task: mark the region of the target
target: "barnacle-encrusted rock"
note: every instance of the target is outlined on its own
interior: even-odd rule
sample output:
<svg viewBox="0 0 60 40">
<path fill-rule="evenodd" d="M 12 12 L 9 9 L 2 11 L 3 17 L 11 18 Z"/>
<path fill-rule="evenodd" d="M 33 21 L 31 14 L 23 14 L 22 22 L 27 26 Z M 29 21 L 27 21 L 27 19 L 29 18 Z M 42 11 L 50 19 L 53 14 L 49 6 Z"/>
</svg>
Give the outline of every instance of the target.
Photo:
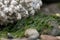
<svg viewBox="0 0 60 40">
<path fill-rule="evenodd" d="M 17 20 L 19 20 L 24 17 L 28 17 L 30 15 L 34 15 L 35 11 L 40 9 L 40 6 L 42 6 L 42 1 L 40 0 L 0 0 L 0 23 L 1 25 L 7 23 L 5 24 L 10 23 L 12 23 Z"/>
<path fill-rule="evenodd" d="M 38 39 L 39 35 L 38 31 L 35 29 L 30 28 L 25 31 L 25 36 L 28 37 L 29 40 L 34 40 Z"/>
</svg>

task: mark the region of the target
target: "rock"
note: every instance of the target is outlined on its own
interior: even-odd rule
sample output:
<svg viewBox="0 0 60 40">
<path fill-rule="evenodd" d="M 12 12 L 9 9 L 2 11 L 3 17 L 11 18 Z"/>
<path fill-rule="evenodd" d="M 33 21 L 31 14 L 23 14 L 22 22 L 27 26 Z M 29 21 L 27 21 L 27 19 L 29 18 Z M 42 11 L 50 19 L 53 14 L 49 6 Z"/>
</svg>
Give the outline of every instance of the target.
<svg viewBox="0 0 60 40">
<path fill-rule="evenodd" d="M 60 31 L 59 24 L 58 25 L 57 21 L 50 21 L 50 24 L 52 27 L 51 31 L 48 33 L 51 35 L 56 36 L 60 35 Z"/>
<path fill-rule="evenodd" d="M 28 37 L 29 40 L 36 40 L 39 36 L 39 34 L 37 30 L 35 29 L 30 29 L 32 28 L 28 29 L 25 31 L 25 36 Z"/>
<path fill-rule="evenodd" d="M 28 40 L 28 38 L 22 38 L 19 40 Z"/>
<path fill-rule="evenodd" d="M 0 40 L 30 40 L 27 38 L 16 38 L 12 39 L 2 38 Z M 41 39 L 36 39 L 39 40 Z"/>
<path fill-rule="evenodd" d="M 0 3 L 0 13 L 1 11 L 0 18 L 1 21 L 0 24 L 4 25 L 3 24 L 13 23 L 18 20 L 22 19 L 22 18 L 30 16 L 30 15 L 34 15 L 36 10 L 40 10 L 40 8 L 42 5 L 42 1 L 40 0 L 1 0 Z M 29 9 L 32 8 L 31 10 Z M 3 14 L 2 15 L 2 13 L 3 13 Z M 3 17 L 3 15 L 4 15 L 4 16 Z M 4 22 L 4 20 L 5 20 L 5 21 Z"/>
<path fill-rule="evenodd" d="M 26 38 L 17 38 L 15 39 L 11 39 L 14 40 L 29 40 Z"/>
<path fill-rule="evenodd" d="M 29 40 L 26 38 L 17 38 L 13 39 L 1 38 L 1 40 Z"/>
<path fill-rule="evenodd" d="M 60 40 L 60 36 L 56 36 L 56 38 Z"/>
<path fill-rule="evenodd" d="M 44 5 L 41 10 L 43 13 L 47 15 L 53 15 L 53 16 L 56 16 L 56 13 L 59 13 L 60 14 L 60 6 L 59 6 L 60 4 L 59 3 L 51 3 L 52 4 Z M 49 2 L 50 3 L 50 2 Z M 58 15 L 58 14 L 57 15 Z"/>
<path fill-rule="evenodd" d="M 7 40 L 9 39 L 3 38 L 0 39 L 3 40 Z"/>
<path fill-rule="evenodd" d="M 8 39 L 13 39 L 13 35 L 10 33 L 8 33 L 7 36 Z"/>
<path fill-rule="evenodd" d="M 48 35 L 42 35 L 40 36 L 42 40 L 58 40 L 56 37 Z"/>
<path fill-rule="evenodd" d="M 52 30 L 50 35 L 56 36 L 60 35 L 60 29 L 56 28 L 52 28 L 54 29 Z"/>
</svg>

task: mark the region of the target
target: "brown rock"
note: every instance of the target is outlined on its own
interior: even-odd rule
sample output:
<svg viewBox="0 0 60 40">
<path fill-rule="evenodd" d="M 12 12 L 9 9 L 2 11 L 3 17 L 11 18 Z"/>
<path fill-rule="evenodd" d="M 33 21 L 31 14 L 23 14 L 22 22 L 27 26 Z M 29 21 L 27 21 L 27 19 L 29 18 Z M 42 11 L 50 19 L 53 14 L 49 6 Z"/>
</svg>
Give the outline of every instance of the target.
<svg viewBox="0 0 60 40">
<path fill-rule="evenodd" d="M 56 38 L 60 40 L 60 36 L 56 36 Z"/>
<path fill-rule="evenodd" d="M 19 40 L 28 40 L 28 38 L 22 38 Z"/>
<path fill-rule="evenodd" d="M 1 38 L 0 40 L 29 40 L 26 38 L 19 38 L 13 39 Z"/>
<path fill-rule="evenodd" d="M 41 39 L 44 40 L 58 40 L 56 37 L 48 35 L 41 35 Z"/>
</svg>

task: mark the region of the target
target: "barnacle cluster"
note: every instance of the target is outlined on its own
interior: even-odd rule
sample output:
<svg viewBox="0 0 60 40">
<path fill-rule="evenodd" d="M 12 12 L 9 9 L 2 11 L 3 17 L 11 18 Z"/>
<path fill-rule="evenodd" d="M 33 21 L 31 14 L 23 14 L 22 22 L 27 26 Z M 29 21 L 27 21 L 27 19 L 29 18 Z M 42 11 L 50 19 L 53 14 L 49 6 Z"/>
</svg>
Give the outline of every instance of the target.
<svg viewBox="0 0 60 40">
<path fill-rule="evenodd" d="M 12 23 L 17 20 L 19 20 L 24 17 L 28 17 L 30 15 L 34 15 L 36 10 L 39 10 L 42 5 L 42 1 L 40 0 L 0 0 L 0 24 L 2 25 L 8 23 Z"/>
</svg>

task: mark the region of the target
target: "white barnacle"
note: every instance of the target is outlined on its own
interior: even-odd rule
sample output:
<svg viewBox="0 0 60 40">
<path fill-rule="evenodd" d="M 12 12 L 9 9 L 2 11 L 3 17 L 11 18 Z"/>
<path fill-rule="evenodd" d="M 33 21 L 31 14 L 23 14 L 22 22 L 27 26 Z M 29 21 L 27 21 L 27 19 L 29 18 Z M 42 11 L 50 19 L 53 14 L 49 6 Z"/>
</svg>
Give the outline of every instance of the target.
<svg viewBox="0 0 60 40">
<path fill-rule="evenodd" d="M 20 6 L 18 5 L 14 8 L 16 9 L 14 10 L 19 12 L 20 10 Z"/>
<path fill-rule="evenodd" d="M 26 14 L 29 15 L 28 11 L 26 9 Z"/>
<path fill-rule="evenodd" d="M 4 3 L 7 7 L 7 3 L 8 5 L 10 1 L 8 0 L 4 0 Z"/>
<path fill-rule="evenodd" d="M 20 3 L 19 6 L 20 8 L 24 8 L 23 7 Z"/>
<path fill-rule="evenodd" d="M 1 3 L 0 1 L 0 10 L 2 10 L 3 6 L 2 8 L 3 5 L 2 1 Z"/>
<path fill-rule="evenodd" d="M 24 3 L 26 1 L 24 0 L 20 0 L 20 3 Z"/>
<path fill-rule="evenodd" d="M 1 0 L 0 0 L 1 3 L 3 1 Z"/>
<path fill-rule="evenodd" d="M 21 11 L 25 11 L 23 12 L 28 15 L 28 10 L 27 10 L 21 5 L 18 6 L 23 10 Z"/>
<path fill-rule="evenodd" d="M 13 5 L 8 6 L 12 8 L 15 6 Z"/>
<path fill-rule="evenodd" d="M 6 14 L 2 11 L 0 11 L 0 16 L 1 18 L 0 19 L 2 19 L 2 26 L 4 21 L 5 22 L 7 19 L 7 18 Z"/>
<path fill-rule="evenodd" d="M 6 6 L 3 4 L 1 7 L 4 9 Z"/>
<path fill-rule="evenodd" d="M 9 8 L 7 7 L 5 7 L 3 11 L 3 12 L 8 13 Z"/>
<path fill-rule="evenodd" d="M 40 0 L 38 2 L 37 0 L 36 9 L 40 10 L 40 8 L 42 5 L 42 1 Z"/>
<path fill-rule="evenodd" d="M 33 7 L 31 7 L 28 9 L 29 11 L 33 10 Z"/>
<path fill-rule="evenodd" d="M 14 7 L 9 7 L 9 10 L 7 10 L 11 13 L 15 12 L 14 11 Z"/>
<path fill-rule="evenodd" d="M 42 3 L 43 4 L 41 0 L 39 0 L 40 7 L 41 5 L 42 7 Z"/>
<path fill-rule="evenodd" d="M 40 0 L 36 1 L 38 0 L 32 0 L 32 1 L 29 5 L 35 9 L 40 9 L 40 6 L 42 6 L 42 1 Z"/>
<path fill-rule="evenodd" d="M 17 20 L 20 20 L 22 17 L 20 13 L 17 13 Z"/>
<path fill-rule="evenodd" d="M 11 5 L 15 5 L 14 6 L 18 4 L 18 2 L 14 0 L 12 0 L 11 3 Z"/>
<path fill-rule="evenodd" d="M 31 10 L 30 14 L 33 15 L 35 14 L 35 10 Z"/>
<path fill-rule="evenodd" d="M 22 9 L 26 12 L 24 13 L 28 15 L 28 11 L 24 8 Z"/>
<path fill-rule="evenodd" d="M 33 1 L 31 0 L 25 0 L 26 3 L 31 2 Z"/>
<path fill-rule="evenodd" d="M 36 9 L 38 9 L 39 11 L 40 7 L 39 3 L 38 2 L 35 8 Z"/>
<path fill-rule="evenodd" d="M 1 1 L 0 3 L 0 7 L 2 7 L 3 3 Z"/>
<path fill-rule="evenodd" d="M 13 9 L 9 7 L 9 12 L 13 13 Z"/>
<path fill-rule="evenodd" d="M 11 13 L 15 12 L 14 11 L 15 6 L 14 5 L 10 5 L 9 8 L 9 12 Z"/>
<path fill-rule="evenodd" d="M 2 17 L 6 18 L 5 17 L 5 13 L 2 11 L 0 11 L 1 18 Z"/>
</svg>

